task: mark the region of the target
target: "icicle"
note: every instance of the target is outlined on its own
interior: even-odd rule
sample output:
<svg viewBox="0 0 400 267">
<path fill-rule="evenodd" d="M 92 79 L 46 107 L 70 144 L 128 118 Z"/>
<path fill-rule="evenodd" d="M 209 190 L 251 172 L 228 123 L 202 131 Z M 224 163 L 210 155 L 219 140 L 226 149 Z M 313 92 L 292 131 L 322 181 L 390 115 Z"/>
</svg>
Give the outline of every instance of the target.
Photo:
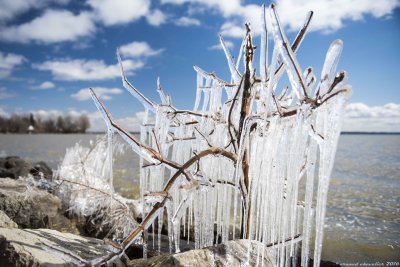
<svg viewBox="0 0 400 267">
<path fill-rule="evenodd" d="M 270 14 L 273 34 L 275 43 L 278 47 L 283 60 L 288 68 L 287 68 L 289 79 L 293 88 L 299 96 L 301 94 L 304 98 L 309 96 L 308 88 L 303 78 L 301 69 L 298 63 L 293 51 L 290 46 L 286 36 L 281 27 L 279 19 L 277 14 L 275 10 L 275 6 L 272 4 Z M 299 80 L 302 88 L 302 92 L 297 89 Z"/>
<path fill-rule="evenodd" d="M 265 12 L 266 8 L 264 3 L 262 9 L 262 15 L 261 19 L 262 23 L 261 34 L 260 63 L 260 71 L 261 81 L 263 84 L 266 83 L 267 79 L 267 75 L 268 57 L 268 42 L 267 33 L 266 16 Z"/>
<path fill-rule="evenodd" d="M 122 75 L 122 79 L 123 85 L 137 100 L 139 100 L 144 107 L 145 108 L 154 112 L 155 110 L 156 104 L 147 98 L 137 89 L 129 82 L 127 78 L 123 67 L 123 63 L 119 52 L 117 48 L 117 58 L 120 65 Z"/>
<path fill-rule="evenodd" d="M 159 94 L 161 101 L 162 104 L 165 105 L 169 105 L 167 97 L 165 95 L 163 90 L 161 86 L 160 79 L 161 78 L 157 77 L 157 91 Z"/>
<path fill-rule="evenodd" d="M 240 80 L 241 76 L 236 68 L 231 55 L 226 45 L 222 36 L 221 34 L 220 37 L 220 42 L 223 49 L 225 53 L 225 55 L 227 59 L 229 68 L 231 73 L 231 77 L 234 83 L 237 84 L 241 81 Z"/>
<path fill-rule="evenodd" d="M 250 71 L 250 108 L 245 117 L 242 111 L 244 83 L 238 69 L 242 53 L 247 55 L 254 50 L 245 45 L 251 38 L 251 31 L 249 27 L 241 45 L 236 65 L 221 36 L 220 40 L 227 59 L 233 82 L 228 83 L 194 65 L 197 76 L 196 98 L 193 112 L 179 110 L 172 106 L 157 78 L 157 88 L 162 104 L 157 105 L 148 99 L 129 83 L 125 75 L 120 56 L 118 55 L 125 87 L 144 105 L 146 111 L 141 128 L 140 141 L 113 121 L 110 115 L 92 90 L 92 97 L 108 128 L 108 147 L 104 146 L 106 153 L 96 159 L 96 167 L 108 182 L 101 187 L 107 196 L 113 192 L 111 158 L 113 141 L 112 134 L 116 131 L 140 157 L 140 175 L 143 225 L 135 230 L 136 235 L 129 242 L 128 246 L 141 235 L 147 244 L 148 229 L 152 224 L 154 245 L 156 234 L 159 253 L 161 248 L 161 230 L 166 219 L 170 252 L 180 252 L 181 238 L 194 239 L 195 249 L 238 238 L 237 226 L 248 239 L 263 242 L 261 247 L 248 246 L 246 260 L 249 265 L 253 250 L 257 253 L 257 266 L 267 247 L 274 260 L 273 265 L 281 267 L 291 266 L 297 264 L 297 252 L 301 247 L 301 266 L 307 266 L 312 243 L 313 225 L 315 221 L 314 261 L 317 266 L 320 260 L 327 193 L 345 101 L 350 88 L 342 85 L 346 79 L 346 72 L 341 72 L 334 76 L 342 45 L 341 41 L 334 41 L 327 54 L 317 97 L 312 97 L 309 91 L 314 85 L 316 79 L 311 66 L 303 72 L 296 58 L 296 52 L 303 39 L 313 13 L 308 14 L 305 24 L 290 47 L 273 4 L 267 21 L 265 5 L 262 10 L 260 57 L 260 79 L 254 76 L 254 66 L 246 66 Z M 66 192 L 65 197 L 78 199 L 84 215 L 92 209 L 93 202 L 83 197 L 82 191 Z M 285 70 L 289 77 L 291 90 L 287 87 L 277 98 L 276 88 Z M 267 22 L 269 31 L 274 35 L 274 46 L 271 60 L 268 59 L 268 49 Z M 299 189 L 305 180 L 305 198 L 299 200 Z M 72 177 L 80 176 L 70 168 L 62 171 Z M 149 117 L 148 111 L 155 113 L 155 118 Z M 148 247 L 144 243 L 144 256 Z M 222 95 L 224 89 L 229 99 Z M 163 219 L 165 210 L 168 217 Z M 318 188 L 313 187 L 318 180 Z M 254 111 L 253 100 L 257 105 Z"/>
<path fill-rule="evenodd" d="M 113 128 L 109 128 L 107 132 L 108 153 L 108 157 L 107 159 L 109 166 L 109 180 L 110 188 L 112 189 L 111 194 L 111 198 L 112 198 L 114 194 L 113 189 L 114 188 L 113 185 L 113 137 L 114 133 L 112 129 Z"/>
<path fill-rule="evenodd" d="M 342 40 L 338 39 L 331 44 L 326 55 L 326 56 L 323 68 L 321 74 L 321 79 L 320 86 L 318 90 L 318 95 L 323 95 L 327 92 L 328 88 L 329 85 L 332 84 L 333 80 L 334 79 L 337 66 L 342 51 L 343 45 L 343 44 Z"/>
<path fill-rule="evenodd" d="M 115 129 L 115 130 L 131 147 L 135 153 L 136 153 L 143 158 L 151 163 L 156 164 L 160 162 L 152 156 L 154 155 L 152 154 L 145 148 L 141 147 L 129 137 L 128 137 L 126 133 L 119 130 L 120 129 Z"/>
<path fill-rule="evenodd" d="M 243 49 L 245 46 L 245 45 L 247 38 L 247 34 L 246 34 L 243 39 L 239 50 L 238 56 L 236 62 L 236 68 L 239 72 L 240 61 L 243 54 Z"/>
</svg>

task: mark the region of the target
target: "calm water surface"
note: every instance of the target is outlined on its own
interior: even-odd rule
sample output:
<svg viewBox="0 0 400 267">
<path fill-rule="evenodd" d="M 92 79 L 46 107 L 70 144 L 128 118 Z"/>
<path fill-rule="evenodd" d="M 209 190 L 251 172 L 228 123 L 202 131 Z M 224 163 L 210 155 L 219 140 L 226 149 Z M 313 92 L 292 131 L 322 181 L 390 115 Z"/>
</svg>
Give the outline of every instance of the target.
<svg viewBox="0 0 400 267">
<path fill-rule="evenodd" d="M 324 242 L 323 259 L 344 263 L 365 263 L 395 261 L 400 260 L 400 135 L 342 135 L 340 139 L 330 186 Z M 67 147 L 72 147 L 77 141 L 87 146 L 91 140 L 96 140 L 96 135 L 85 134 L 87 135 L 0 135 L 0 156 L 18 155 L 33 161 L 45 161 L 55 170 L 60 163 Z M 116 189 L 126 196 L 131 196 L 135 194 L 129 189 L 137 185 L 138 177 L 138 157 L 128 152 L 122 156 L 118 156 L 115 161 Z"/>
</svg>

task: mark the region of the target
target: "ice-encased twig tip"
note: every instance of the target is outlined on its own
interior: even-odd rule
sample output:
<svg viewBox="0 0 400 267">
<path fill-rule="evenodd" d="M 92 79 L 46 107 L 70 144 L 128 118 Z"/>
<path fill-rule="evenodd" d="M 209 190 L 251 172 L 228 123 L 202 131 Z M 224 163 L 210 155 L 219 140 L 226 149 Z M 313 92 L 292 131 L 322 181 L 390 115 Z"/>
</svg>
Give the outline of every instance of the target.
<svg viewBox="0 0 400 267">
<path fill-rule="evenodd" d="M 219 35 L 220 41 L 222 47 L 224 52 L 227 59 L 228 65 L 230 70 L 231 76 L 234 82 L 234 83 L 238 83 L 240 80 L 241 76 L 235 65 L 234 61 L 233 63 L 233 58 L 227 47 L 223 37 L 221 36 L 223 35 Z"/>
<path fill-rule="evenodd" d="M 124 69 L 122 60 L 118 48 L 116 53 L 118 61 L 121 69 L 122 79 L 123 85 L 136 99 L 140 101 L 145 108 L 155 112 L 155 108 L 157 105 L 146 97 L 136 88 L 130 83 L 126 76 L 125 70 Z"/>
</svg>

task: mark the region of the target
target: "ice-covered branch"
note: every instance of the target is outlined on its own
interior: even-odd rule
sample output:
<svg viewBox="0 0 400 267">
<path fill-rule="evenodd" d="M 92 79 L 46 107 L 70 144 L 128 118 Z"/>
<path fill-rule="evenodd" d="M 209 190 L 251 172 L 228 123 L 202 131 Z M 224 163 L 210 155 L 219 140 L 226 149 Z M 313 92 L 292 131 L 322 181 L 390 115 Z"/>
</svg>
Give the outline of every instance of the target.
<svg viewBox="0 0 400 267">
<path fill-rule="evenodd" d="M 141 158 L 141 195 L 145 206 L 142 223 L 125 238 L 118 252 L 104 257 L 94 263 L 98 264 L 123 254 L 125 250 L 142 235 L 147 244 L 147 230 L 158 219 L 158 232 L 163 226 L 163 214 L 166 209 L 171 246 L 179 252 L 180 226 L 194 234 L 195 247 L 199 248 L 238 237 L 236 227 L 240 230 L 240 236 L 253 240 L 257 240 L 273 250 L 276 256 L 276 265 L 283 266 L 301 250 L 302 265 L 306 266 L 311 245 L 310 238 L 315 235 L 315 259 L 320 258 L 327 189 L 345 104 L 351 92 L 351 87 L 345 84 L 347 74 L 343 71 L 336 73 L 343 42 L 335 41 L 328 50 L 319 84 L 314 91 L 316 80 L 313 67 L 302 68 L 296 54 L 305 36 L 314 12 L 307 13 L 305 22 L 290 46 L 274 4 L 268 9 L 263 5 L 261 12 L 260 76 L 256 76 L 253 62 L 256 51 L 251 32 L 250 25 L 246 23 L 246 31 L 236 64 L 221 36 L 220 41 L 228 63 L 232 81 L 226 82 L 213 73 L 209 73 L 196 66 L 197 79 L 196 98 L 193 110 L 184 110 L 174 107 L 162 89 L 158 78 L 157 89 L 161 99 L 161 104 L 154 103 L 132 86 L 126 78 L 119 55 L 124 85 L 146 108 L 155 112 L 155 123 L 149 123 L 146 119 L 141 127 L 140 141 L 116 123 L 95 94 L 91 91 L 94 102 L 104 118 L 110 133 L 118 132 Z M 285 72 L 290 82 L 280 93 L 276 90 Z M 270 59 L 268 53 L 268 34 L 273 34 L 273 51 Z M 239 72 L 238 63 L 241 58 L 244 63 L 244 73 Z M 305 195 L 299 193 L 304 180 L 306 184 Z M 270 24 L 265 16 L 268 10 Z M 318 179 L 318 188 L 314 188 L 314 184 Z M 315 220 L 316 232 L 312 231 Z"/>
<path fill-rule="evenodd" d="M 130 83 L 126 76 L 126 74 L 124 70 L 123 63 L 119 52 L 117 49 L 117 58 L 121 69 L 123 86 L 138 100 L 141 102 L 144 107 L 145 108 L 154 112 L 155 112 L 155 110 L 156 104 L 147 98 L 136 88 Z"/>
<path fill-rule="evenodd" d="M 123 139 L 129 144 L 136 153 L 150 162 L 154 163 L 161 162 L 166 164 L 176 169 L 180 168 L 179 164 L 173 162 L 164 158 L 160 153 L 156 151 L 152 148 L 142 143 L 127 131 L 114 122 L 111 117 L 109 113 L 104 106 L 92 89 L 90 89 L 91 95 L 97 107 L 101 113 L 107 125 L 111 128 L 118 132 Z"/>
<path fill-rule="evenodd" d="M 275 43 L 277 43 L 279 48 L 281 48 L 281 53 L 280 53 L 285 63 L 289 68 L 289 69 L 293 68 L 294 72 L 290 71 L 288 73 L 290 79 L 293 87 L 295 87 L 297 82 L 294 77 L 295 73 L 303 91 L 303 97 L 308 100 L 309 96 L 309 90 L 303 78 L 301 69 L 292 49 L 289 45 L 289 43 L 280 23 L 278 15 L 276 11 L 276 7 L 273 3 L 271 6 L 271 12 L 272 28 L 274 36 Z"/>
<path fill-rule="evenodd" d="M 224 52 L 227 59 L 227 60 L 231 75 L 232 78 L 234 83 L 238 83 L 241 77 L 240 73 L 239 72 L 236 67 L 235 63 L 233 62 L 233 58 L 230 53 L 228 48 L 227 47 L 223 38 L 221 34 L 220 37 L 220 42 Z"/>
</svg>

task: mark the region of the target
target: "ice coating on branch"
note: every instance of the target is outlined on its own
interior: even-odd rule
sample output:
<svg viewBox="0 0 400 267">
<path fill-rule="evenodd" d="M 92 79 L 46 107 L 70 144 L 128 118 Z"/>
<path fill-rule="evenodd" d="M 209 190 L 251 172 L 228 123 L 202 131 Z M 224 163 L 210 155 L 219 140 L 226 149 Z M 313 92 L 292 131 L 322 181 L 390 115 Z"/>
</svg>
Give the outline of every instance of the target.
<svg viewBox="0 0 400 267">
<path fill-rule="evenodd" d="M 270 15 L 273 35 L 275 44 L 279 48 L 280 54 L 282 58 L 288 69 L 287 70 L 288 76 L 293 89 L 298 97 L 308 97 L 308 88 L 305 81 L 303 76 L 301 76 L 302 71 L 292 49 L 289 45 L 287 38 L 281 27 L 278 15 L 273 5 L 270 11 Z"/>
<path fill-rule="evenodd" d="M 314 265 L 318 267 L 321 254 L 324 220 L 329 182 L 345 105 L 351 90 L 350 86 L 343 84 L 347 77 L 345 71 L 335 75 L 342 44 L 336 40 L 329 50 L 323 71 L 324 78 L 321 89 L 314 96 L 310 91 L 316 81 L 313 69 L 309 67 L 303 71 L 296 56 L 313 14 L 309 13 L 302 29 L 290 45 L 281 25 L 274 4 L 268 9 L 262 8 L 262 32 L 260 50 L 260 77 L 256 77 L 252 63 L 255 51 L 249 26 L 240 49 L 238 59 L 244 54 L 246 73 L 240 74 L 221 36 L 220 41 L 228 61 L 232 82 L 227 82 L 194 65 L 197 76 L 196 98 L 193 111 L 180 110 L 172 106 L 162 90 L 158 79 L 157 86 L 161 101 L 161 105 L 151 102 L 132 86 L 123 74 L 127 89 L 142 102 L 147 111 L 152 110 L 155 114 L 155 123 L 151 124 L 146 115 L 140 130 L 140 141 L 114 123 L 105 108 L 94 94 L 93 98 L 110 129 L 120 134 L 140 157 L 140 173 L 141 197 L 143 204 L 142 224 L 124 240 L 125 248 L 141 236 L 147 241 L 149 226 L 158 226 L 157 234 L 159 247 L 162 226 L 168 230 L 171 252 L 180 252 L 182 238 L 194 243 L 196 249 L 239 238 L 246 238 L 259 241 L 272 253 L 275 267 L 291 266 L 297 256 L 301 254 L 300 265 L 307 266 L 311 251 L 313 251 Z M 272 33 L 274 42 L 272 57 L 268 59 L 267 32 Z M 290 83 L 281 90 L 281 79 L 286 72 Z M 265 12 L 271 15 L 266 21 Z M 145 257 L 147 249 L 144 245 Z"/>
<path fill-rule="evenodd" d="M 159 94 L 161 101 L 162 104 L 164 105 L 168 105 L 171 104 L 167 102 L 169 102 L 166 96 L 165 95 L 163 90 L 161 86 L 160 79 L 158 76 L 157 81 L 157 91 Z"/>
<path fill-rule="evenodd" d="M 238 83 L 240 79 L 240 75 L 233 61 L 233 59 L 230 52 L 229 51 L 221 34 L 220 37 L 220 42 L 224 52 L 227 59 L 228 65 L 231 73 L 231 77 L 234 83 Z"/>
<path fill-rule="evenodd" d="M 130 93 L 138 100 L 139 100 L 144 107 L 145 108 L 153 111 L 155 107 L 155 103 L 154 103 L 143 95 L 140 91 L 133 86 L 128 80 L 125 73 L 122 60 L 118 49 L 117 52 L 117 58 L 121 69 L 122 79 L 123 85 L 127 90 Z"/>
<path fill-rule="evenodd" d="M 335 74 L 343 46 L 343 41 L 339 39 L 337 39 L 331 44 L 326 55 L 326 56 L 321 74 L 321 82 L 320 86 L 319 93 L 322 94 L 326 93 L 330 84 L 332 84 L 333 80 L 336 75 Z"/>
<path fill-rule="evenodd" d="M 261 38 L 260 59 L 260 74 L 262 83 L 265 83 L 267 78 L 268 55 L 268 44 L 267 33 L 266 14 L 265 12 L 266 8 L 264 4 L 262 7 L 262 14 L 261 19 L 262 23 L 261 34 Z"/>
<path fill-rule="evenodd" d="M 123 240 L 130 232 L 136 228 L 137 224 L 134 218 L 134 213 L 129 207 L 128 200 L 114 194 L 114 188 L 112 184 L 112 154 L 124 153 L 125 149 L 123 145 L 115 142 L 110 146 L 110 139 L 106 136 L 98 139 L 89 147 L 84 147 L 78 143 L 74 146 L 67 149 L 65 156 L 57 172 L 57 176 L 55 182 L 58 184 L 56 193 L 60 198 L 71 214 L 83 218 L 89 223 L 100 224 L 96 231 L 103 231 L 102 235 L 105 235 L 114 240 Z"/>
</svg>

